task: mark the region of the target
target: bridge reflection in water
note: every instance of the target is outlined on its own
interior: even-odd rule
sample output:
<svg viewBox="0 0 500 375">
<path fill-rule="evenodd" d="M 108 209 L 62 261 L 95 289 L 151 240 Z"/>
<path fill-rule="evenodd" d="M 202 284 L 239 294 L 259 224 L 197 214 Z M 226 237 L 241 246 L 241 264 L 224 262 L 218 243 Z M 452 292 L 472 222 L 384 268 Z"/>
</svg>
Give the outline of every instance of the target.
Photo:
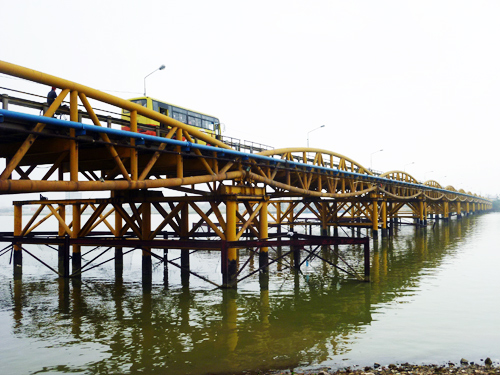
<svg viewBox="0 0 500 375">
<path fill-rule="evenodd" d="M 249 282 L 238 289 L 192 290 L 180 287 L 168 290 L 157 286 L 151 291 L 143 291 L 139 284 L 125 283 L 120 278 L 114 283 L 93 280 L 85 281 L 64 279 L 52 280 L 13 280 L 6 275 L 0 287 L 3 310 L 0 315 L 12 327 L 1 332 L 7 348 L 14 339 L 31 340 L 29 361 L 24 360 L 25 351 L 11 352 L 5 366 L 15 374 L 17 365 L 25 372 L 59 372 L 82 371 L 90 373 L 206 374 L 297 367 L 321 362 L 347 355 L 354 336 L 372 323 L 378 305 L 393 301 L 396 296 L 413 296 L 425 270 L 437 267 L 449 256 L 477 223 L 478 216 L 439 224 L 433 229 L 406 227 L 397 231 L 393 237 L 375 242 L 371 259 L 372 283 L 361 283 L 348 279 L 323 262 L 321 272 L 303 273 L 288 269 L 281 272 L 271 272 L 270 278 L 262 277 L 258 288 Z M 349 251 L 361 261 L 362 256 L 354 244 Z M 48 348 L 57 348 L 58 357 L 47 356 Z M 12 301 L 9 296 L 9 284 L 12 289 Z"/>
</svg>

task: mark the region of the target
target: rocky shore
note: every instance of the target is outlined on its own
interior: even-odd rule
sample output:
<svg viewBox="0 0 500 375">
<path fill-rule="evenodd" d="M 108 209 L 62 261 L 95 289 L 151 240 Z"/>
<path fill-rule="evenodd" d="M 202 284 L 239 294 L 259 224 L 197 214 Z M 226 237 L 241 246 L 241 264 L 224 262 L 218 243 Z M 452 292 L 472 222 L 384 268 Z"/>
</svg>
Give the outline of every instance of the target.
<svg viewBox="0 0 500 375">
<path fill-rule="evenodd" d="M 319 369 L 312 371 L 282 371 L 267 373 L 267 375 L 402 375 L 406 374 L 410 375 L 445 374 L 458 374 L 462 375 L 475 374 L 500 374 L 500 367 L 492 362 L 490 358 L 486 358 L 480 365 L 473 362 L 469 363 L 467 360 L 463 359 L 457 364 L 451 362 L 446 365 L 414 365 L 406 363 L 402 364 L 390 364 L 387 366 L 382 366 L 376 362 L 372 367 L 368 366 L 361 369 L 357 369 L 347 368 L 333 371 L 329 368 Z"/>
</svg>

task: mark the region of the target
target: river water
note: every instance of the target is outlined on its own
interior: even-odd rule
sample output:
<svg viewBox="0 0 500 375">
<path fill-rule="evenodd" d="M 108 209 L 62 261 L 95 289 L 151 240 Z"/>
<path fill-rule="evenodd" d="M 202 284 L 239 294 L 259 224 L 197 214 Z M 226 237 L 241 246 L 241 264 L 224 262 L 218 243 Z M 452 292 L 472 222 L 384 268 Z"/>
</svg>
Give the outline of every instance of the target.
<svg viewBox="0 0 500 375">
<path fill-rule="evenodd" d="M 500 247 L 497 235 L 500 228 L 500 212 L 432 224 L 425 230 L 404 226 L 390 239 L 382 239 L 371 244 L 371 264 L 372 282 L 364 283 L 352 279 L 316 258 L 304 264 L 301 274 L 282 266 L 280 271 L 272 265 L 268 283 L 257 275 L 240 283 L 237 290 L 220 290 L 191 276 L 190 288 L 182 287 L 178 271 L 170 267 L 168 289 L 163 286 L 163 267 L 156 267 L 152 291 L 143 291 L 140 282 L 140 253 L 125 255 L 124 281 L 115 281 L 112 265 L 105 265 L 83 276 L 81 283 L 60 281 L 44 266 L 25 254 L 23 280 L 14 282 L 7 254 L 0 258 L 0 361 L 3 374 L 52 374 L 69 373 L 94 374 L 222 374 L 275 369 L 302 371 L 325 367 L 336 368 L 407 362 L 418 364 L 458 362 L 462 357 L 477 363 L 489 356 L 497 363 L 500 359 L 500 273 Z M 220 261 L 218 252 L 201 252 L 191 259 L 192 268 L 220 283 Z M 353 247 L 340 248 L 342 257 L 362 273 L 362 249 Z M 40 254 L 52 265 L 58 264 L 55 251 L 36 248 L 32 252 Z M 241 261 L 248 259 L 249 253 L 241 252 Z M 6 228 L 12 217 L 3 217 Z M 251 260 L 249 268 L 256 267 L 257 260 Z"/>
</svg>

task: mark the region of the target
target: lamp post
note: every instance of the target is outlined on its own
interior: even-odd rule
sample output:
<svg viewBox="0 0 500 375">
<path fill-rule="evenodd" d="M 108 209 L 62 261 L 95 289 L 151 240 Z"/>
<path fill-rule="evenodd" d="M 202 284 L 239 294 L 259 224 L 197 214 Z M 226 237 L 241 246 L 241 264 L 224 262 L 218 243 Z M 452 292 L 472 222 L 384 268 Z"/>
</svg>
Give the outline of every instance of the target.
<svg viewBox="0 0 500 375">
<path fill-rule="evenodd" d="M 415 164 L 415 162 L 411 162 L 411 163 L 406 164 L 404 167 L 403 171 L 406 172 L 406 166 L 410 165 Z"/>
<path fill-rule="evenodd" d="M 165 65 L 162 64 L 159 68 L 156 69 L 145 77 L 144 78 L 144 96 L 146 96 L 146 78 L 155 72 L 159 70 L 161 70 L 165 69 Z"/>
<path fill-rule="evenodd" d="M 384 149 L 379 149 L 381 150 L 378 150 L 374 152 L 371 153 L 370 158 L 370 170 L 372 170 L 372 158 L 373 154 L 380 152 L 384 151 L 382 150 Z"/>
<path fill-rule="evenodd" d="M 321 125 L 321 126 L 316 128 L 312 130 L 307 133 L 307 147 L 309 147 L 309 134 L 314 131 L 319 129 L 325 127 L 325 125 Z"/>
</svg>

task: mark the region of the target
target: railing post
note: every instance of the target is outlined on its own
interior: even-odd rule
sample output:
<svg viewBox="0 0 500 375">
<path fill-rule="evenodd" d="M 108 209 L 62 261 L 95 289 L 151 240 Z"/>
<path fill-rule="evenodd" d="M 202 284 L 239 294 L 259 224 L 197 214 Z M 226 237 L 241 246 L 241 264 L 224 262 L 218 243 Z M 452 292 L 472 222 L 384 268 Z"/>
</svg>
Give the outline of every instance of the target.
<svg viewBox="0 0 500 375">
<path fill-rule="evenodd" d="M 8 105 L 9 101 L 8 99 L 8 95 L 2 95 L 2 107 L 4 110 L 8 110 Z"/>
</svg>

